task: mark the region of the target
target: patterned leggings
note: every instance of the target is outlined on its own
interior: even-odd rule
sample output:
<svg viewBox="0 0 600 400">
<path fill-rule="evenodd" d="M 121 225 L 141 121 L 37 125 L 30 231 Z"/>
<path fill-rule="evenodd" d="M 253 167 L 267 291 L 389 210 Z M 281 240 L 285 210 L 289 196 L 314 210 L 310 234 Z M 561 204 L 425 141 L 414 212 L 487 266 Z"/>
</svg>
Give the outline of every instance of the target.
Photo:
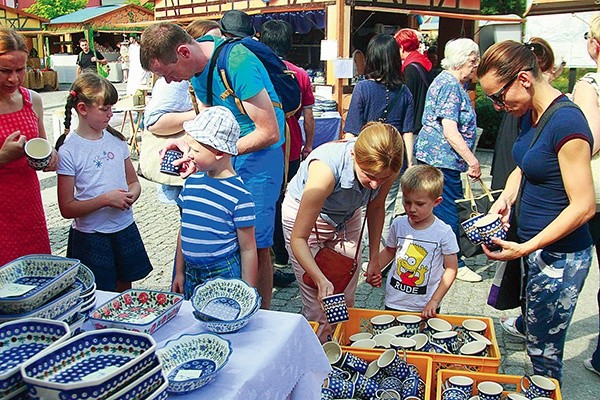
<svg viewBox="0 0 600 400">
<path fill-rule="evenodd" d="M 574 312 L 578 297 L 588 273 L 592 260 L 592 246 L 582 251 L 571 253 L 559 253 L 539 250 L 529 255 L 528 259 L 529 269 L 526 293 L 526 314 L 527 350 L 533 365 L 534 373 L 552 377 L 560 381 L 562 377 L 563 356 L 566 333 Z"/>
</svg>

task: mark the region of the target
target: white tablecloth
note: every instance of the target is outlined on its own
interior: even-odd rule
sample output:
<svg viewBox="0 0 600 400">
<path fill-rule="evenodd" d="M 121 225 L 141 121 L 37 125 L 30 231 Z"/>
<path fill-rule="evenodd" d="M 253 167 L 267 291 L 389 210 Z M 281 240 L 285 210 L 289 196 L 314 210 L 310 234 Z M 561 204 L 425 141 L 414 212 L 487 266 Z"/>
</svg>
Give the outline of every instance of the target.
<svg viewBox="0 0 600 400">
<path fill-rule="evenodd" d="M 316 336 L 304 317 L 298 314 L 259 310 L 242 330 L 232 334 L 223 334 L 222 337 L 230 341 L 233 350 L 228 363 L 208 385 L 187 395 L 169 397 L 182 400 L 203 399 L 227 400 L 280 399 L 304 400 L 319 399 L 321 385 L 330 368 L 328 361 Z M 181 335 L 205 332 L 192 315 L 193 308 L 190 302 L 185 301 L 176 317 L 152 335 L 160 349 L 167 340 L 177 338 Z M 97 291 L 97 305 L 99 306 L 118 294 L 116 293 Z M 86 322 L 83 329 L 90 330 L 94 329 L 91 323 Z"/>
<path fill-rule="evenodd" d="M 315 117 L 315 132 L 313 142 L 313 148 L 316 148 L 320 145 L 327 142 L 339 139 L 341 124 L 341 115 L 337 112 L 325 112 L 319 117 Z M 303 142 L 305 138 L 305 135 L 303 121 L 303 117 L 300 117 L 299 124 L 302 130 Z"/>
</svg>

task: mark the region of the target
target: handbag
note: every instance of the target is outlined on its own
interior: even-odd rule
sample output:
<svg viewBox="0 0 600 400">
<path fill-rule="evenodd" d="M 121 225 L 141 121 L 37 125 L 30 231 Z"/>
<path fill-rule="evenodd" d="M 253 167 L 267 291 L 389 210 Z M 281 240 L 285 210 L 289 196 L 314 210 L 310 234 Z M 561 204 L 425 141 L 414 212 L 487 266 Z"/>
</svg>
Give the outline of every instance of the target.
<svg viewBox="0 0 600 400">
<path fill-rule="evenodd" d="M 591 161 L 591 165 L 593 181 L 595 190 L 596 208 L 596 212 L 600 212 L 600 150 L 592 156 Z M 596 72 L 597 73 L 590 72 L 583 76 L 581 80 L 589 83 L 594 89 L 598 97 L 598 106 L 600 109 L 600 74 Z"/>
<path fill-rule="evenodd" d="M 107 63 L 107 65 L 102 64 L 98 62 L 97 64 L 96 62 L 97 70 L 98 74 L 104 78 L 107 78 L 109 75 L 110 71 L 110 67 Z"/>
<path fill-rule="evenodd" d="M 333 294 L 343 293 L 346 288 L 352 279 L 357 269 L 359 252 L 360 252 L 360 244 L 357 246 L 354 258 L 349 257 L 333 249 L 323 245 L 315 255 L 314 258 L 315 262 L 321 271 L 325 276 L 334 286 Z M 307 285 L 314 289 L 318 289 L 318 287 L 310 276 L 305 272 L 303 275 L 303 282 Z M 367 219 L 365 215 L 360 232 L 359 239 L 362 238 Z M 318 230 L 315 222 L 315 232 L 318 243 L 319 241 Z M 371 198 L 369 197 L 369 203 Z"/>
<path fill-rule="evenodd" d="M 185 180 L 180 177 L 166 174 L 160 172 L 160 166 L 162 159 L 160 152 L 165 146 L 168 140 L 184 137 L 186 133 L 182 131 L 174 135 L 164 136 L 156 136 L 144 128 L 142 135 L 142 145 L 140 148 L 138 170 L 138 174 L 151 181 L 161 184 L 173 186 L 183 186 Z"/>
<path fill-rule="evenodd" d="M 470 179 L 466 179 L 464 198 L 459 200 L 454 200 L 458 209 L 459 222 L 461 223 L 475 216 L 488 213 L 492 205 L 501 194 L 502 190 L 491 191 L 481 179 L 477 179 L 483 190 L 483 194 L 476 197 L 473 194 Z M 484 253 L 481 245 L 472 243 L 469 239 L 465 231 L 461 226 L 459 234 L 459 246 L 462 252 L 465 257 L 472 257 Z"/>
</svg>

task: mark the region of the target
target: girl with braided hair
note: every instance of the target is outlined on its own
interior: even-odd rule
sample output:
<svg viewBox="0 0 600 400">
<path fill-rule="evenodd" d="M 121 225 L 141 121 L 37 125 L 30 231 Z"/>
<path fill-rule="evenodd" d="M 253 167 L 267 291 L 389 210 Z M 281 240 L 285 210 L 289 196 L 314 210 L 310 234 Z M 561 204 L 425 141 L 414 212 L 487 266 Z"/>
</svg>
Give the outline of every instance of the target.
<svg viewBox="0 0 600 400">
<path fill-rule="evenodd" d="M 68 95 L 66 107 L 65 132 L 59 140 L 58 193 L 59 208 L 63 217 L 74 219 L 69 235 L 67 256 L 79 259 L 94 272 L 97 289 L 120 292 L 131 288 L 131 282 L 143 278 L 149 274 L 152 268 L 138 230 L 133 218 L 132 205 L 140 197 L 141 189 L 124 136 L 108 125 L 113 114 L 112 107 L 118 100 L 117 91 L 109 81 L 93 73 L 85 73 L 76 78 Z M 79 122 L 77 128 L 69 132 L 72 110 L 77 112 Z"/>
</svg>

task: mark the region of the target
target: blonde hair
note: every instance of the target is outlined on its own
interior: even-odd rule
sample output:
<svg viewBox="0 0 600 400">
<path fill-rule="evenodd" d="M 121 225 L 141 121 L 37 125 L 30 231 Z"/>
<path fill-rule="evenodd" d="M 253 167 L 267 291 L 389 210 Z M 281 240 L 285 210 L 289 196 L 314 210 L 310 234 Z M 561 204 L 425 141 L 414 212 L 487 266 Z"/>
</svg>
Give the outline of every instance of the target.
<svg viewBox="0 0 600 400">
<path fill-rule="evenodd" d="M 400 183 L 403 192 L 409 192 L 422 191 L 427 193 L 431 198 L 436 199 L 442 195 L 444 182 L 443 173 L 438 168 L 424 164 L 409 167 L 402 175 Z"/>
<path fill-rule="evenodd" d="M 378 122 L 369 122 L 364 126 L 359 135 L 354 147 L 354 153 L 356 162 L 370 171 L 374 173 L 379 173 L 386 170 L 390 170 L 395 173 L 399 171 L 403 163 L 404 145 L 403 140 L 397 129 L 391 125 Z"/>
<path fill-rule="evenodd" d="M 597 14 L 590 22 L 590 33 L 593 38 L 599 41 L 600 41 L 600 14 Z"/>
<path fill-rule="evenodd" d="M 205 20 L 201 19 L 190 22 L 185 29 L 187 33 L 195 39 L 199 38 L 205 35 L 210 31 L 214 29 L 219 29 L 219 25 L 216 21 L 210 20 Z"/>
<path fill-rule="evenodd" d="M 28 53 L 27 45 L 24 37 L 19 33 L 13 29 L 9 28 L 0 28 L 0 54 L 4 54 L 13 51 L 22 51 Z"/>
</svg>

